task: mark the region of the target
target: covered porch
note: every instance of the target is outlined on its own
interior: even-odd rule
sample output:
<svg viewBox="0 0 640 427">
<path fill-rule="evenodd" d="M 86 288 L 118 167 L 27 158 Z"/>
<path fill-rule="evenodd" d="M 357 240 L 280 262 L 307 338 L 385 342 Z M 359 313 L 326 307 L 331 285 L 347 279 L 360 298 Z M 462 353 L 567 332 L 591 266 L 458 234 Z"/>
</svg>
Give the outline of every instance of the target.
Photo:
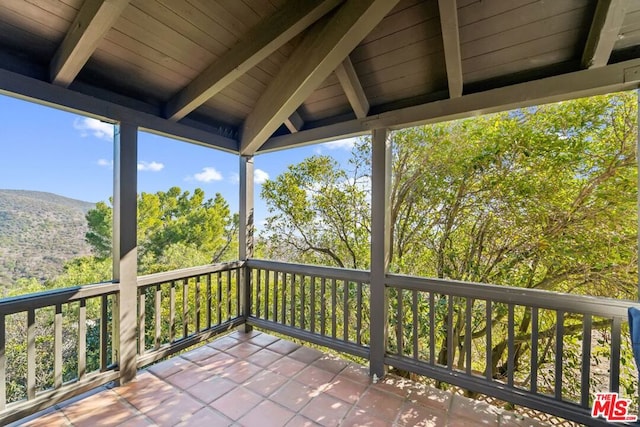
<svg viewBox="0 0 640 427">
<path fill-rule="evenodd" d="M 120 386 L 97 393 L 119 406 L 123 397 L 132 404 L 147 392 L 160 392 L 180 376 L 157 373 L 173 364 L 198 364 L 200 356 L 220 357 L 247 348 L 300 363 L 298 375 L 318 367 L 318 359 L 306 362 L 268 348 L 266 334 L 234 335 L 156 365 L 151 364 L 238 327 L 257 327 L 333 349 L 368 364 L 366 383 L 360 368 L 352 379 L 362 394 L 356 402 L 343 401 L 341 420 L 375 418 L 375 406 L 366 398 L 379 392 L 398 406 L 384 420 L 402 425 L 413 404 L 412 394 L 401 396 L 384 386 L 390 367 L 416 378 L 421 376 L 585 424 L 606 424 L 590 415 L 595 391 L 621 391 L 621 360 L 631 358 L 626 349 L 627 310 L 634 302 L 390 273 L 391 130 L 617 91 L 636 89 L 640 86 L 640 6 L 625 0 L 554 2 L 529 1 L 301 0 L 184 2 L 105 0 L 43 2 L 10 0 L 0 5 L 0 93 L 98 118 L 115 126 L 113 169 L 113 281 L 0 300 L 0 423 L 11 422 L 114 381 Z M 371 135 L 371 194 L 370 271 L 258 260 L 254 255 L 254 157 L 262 153 L 360 135 Z M 239 162 L 239 252 L 237 261 L 138 277 L 137 240 L 137 133 L 142 130 L 236 154 Z M 21 319 L 26 334 L 24 400 L 7 401 L 6 325 L 9 319 Z M 47 331 L 53 343 L 51 378 L 37 378 L 38 315 L 47 312 L 54 318 Z M 466 400 L 454 395 L 428 413 L 451 425 L 469 419 Z M 77 348 L 76 376 L 64 379 L 63 331 L 70 321 Z M 294 410 L 291 399 L 278 403 L 277 411 L 312 421 L 320 402 Z M 321 388 L 345 373 L 344 366 L 336 373 L 329 368 L 313 399 L 332 401 L 331 389 Z M 241 423 L 244 417 L 258 416 L 248 408 L 232 417 L 227 407 L 203 415 Z M 505 358 L 498 376 L 491 370 L 494 344 L 501 344 Z M 580 375 L 567 379 L 562 372 L 570 357 Z M 516 365 L 516 356 L 525 347 L 530 353 L 525 368 Z M 596 366 L 591 363 L 595 345 L 608 356 Z M 553 365 L 539 366 L 539 356 L 554 350 Z M 486 423 L 510 423 L 509 415 L 491 414 Z M 426 389 L 427 405 L 442 398 L 440 391 Z M 123 422 L 141 416 L 125 404 Z M 581 334 L 580 342 L 565 343 L 567 334 Z M 87 354 L 99 355 L 96 367 L 87 364 Z M 61 412 L 72 421 L 73 403 Z M 482 353 L 472 343 L 478 338 L 486 344 Z M 554 344 L 539 349 L 541 335 Z M 271 396 L 254 407 L 272 407 Z M 207 371 L 197 382 L 218 378 Z M 519 327 L 522 316 L 530 318 L 524 331 Z M 312 350 L 296 350 L 300 355 L 317 356 Z M 194 418 L 205 405 L 193 405 Z M 89 409 L 78 409 L 80 422 Z M 603 329 L 608 340 L 598 340 Z M 552 328 L 543 319 L 554 319 Z"/>
</svg>

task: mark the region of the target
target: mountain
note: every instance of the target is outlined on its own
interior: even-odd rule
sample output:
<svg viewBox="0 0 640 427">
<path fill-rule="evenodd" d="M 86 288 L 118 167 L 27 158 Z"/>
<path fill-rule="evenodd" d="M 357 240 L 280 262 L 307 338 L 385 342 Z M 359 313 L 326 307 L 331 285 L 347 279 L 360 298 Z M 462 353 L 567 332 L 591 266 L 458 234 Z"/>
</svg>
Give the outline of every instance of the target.
<svg viewBox="0 0 640 427">
<path fill-rule="evenodd" d="M 90 248 L 84 239 L 87 228 L 85 215 L 95 204 L 44 192 L 19 190 L 0 190 L 0 286 L 11 286 L 18 278 L 33 277 L 43 280 L 53 278 L 61 272 L 64 262 L 72 258 L 90 254 Z"/>
</svg>

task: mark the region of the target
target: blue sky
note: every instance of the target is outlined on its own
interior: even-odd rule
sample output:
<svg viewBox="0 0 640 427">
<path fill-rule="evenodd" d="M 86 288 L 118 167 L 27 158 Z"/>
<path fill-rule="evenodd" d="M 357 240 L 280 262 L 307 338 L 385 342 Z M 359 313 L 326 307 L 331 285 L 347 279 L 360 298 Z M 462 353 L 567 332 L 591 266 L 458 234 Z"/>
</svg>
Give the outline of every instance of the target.
<svg viewBox="0 0 640 427">
<path fill-rule="evenodd" d="M 0 188 L 44 191 L 91 202 L 106 201 L 112 194 L 112 142 L 113 126 L 85 117 L 29 102 L 0 95 Z M 138 192 L 150 192 L 165 191 L 174 185 L 189 191 L 201 187 L 209 198 L 220 192 L 229 203 L 233 212 L 238 210 L 238 157 L 221 151 L 141 132 L 138 138 Z M 285 170 L 288 165 L 302 161 L 306 157 L 319 153 L 330 155 L 344 165 L 349 157 L 354 140 L 344 140 L 256 156 L 254 161 L 256 170 L 256 222 L 259 226 L 267 214 L 264 202 L 259 198 L 260 186 L 265 179 L 274 178 Z"/>
</svg>

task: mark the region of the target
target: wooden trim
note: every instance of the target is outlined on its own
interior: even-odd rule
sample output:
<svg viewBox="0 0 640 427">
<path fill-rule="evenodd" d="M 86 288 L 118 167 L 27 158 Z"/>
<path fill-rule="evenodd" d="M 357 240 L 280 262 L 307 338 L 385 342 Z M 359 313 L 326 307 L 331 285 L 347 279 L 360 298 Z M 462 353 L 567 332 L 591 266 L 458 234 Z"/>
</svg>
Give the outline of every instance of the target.
<svg viewBox="0 0 640 427">
<path fill-rule="evenodd" d="M 410 126 L 441 122 L 524 107 L 613 92 L 638 88 L 640 81 L 640 58 L 602 67 L 579 71 L 467 95 L 457 98 L 442 100 L 386 112 L 363 119 L 342 121 L 320 127 L 306 129 L 295 134 L 272 137 L 261 148 L 260 153 L 309 144 L 323 142 L 348 137 L 363 135 L 376 128 L 385 127 L 399 129 Z"/>
<path fill-rule="evenodd" d="M 285 5 L 279 9 L 269 18 L 263 21 L 250 30 L 245 37 L 208 67 L 203 72 L 171 99 L 167 102 L 165 116 L 173 120 L 179 120 L 194 110 L 289 41 L 305 29 L 337 6 L 342 0 L 309 1 L 305 0 L 291 0 Z"/>
<path fill-rule="evenodd" d="M 351 61 L 348 56 L 341 64 L 339 64 L 335 71 L 337 77 L 356 115 L 356 117 L 360 119 L 366 117 L 368 113 L 370 105 Z"/>
<path fill-rule="evenodd" d="M 253 110 L 245 120 L 242 132 L 240 154 L 250 155 L 256 152 L 273 133 L 337 67 L 360 42 L 386 15 L 396 4 L 397 0 L 349 0 L 332 15 L 314 24 L 300 44 L 269 85 L 257 102 Z"/>
<path fill-rule="evenodd" d="M 463 79 L 459 30 L 457 11 L 457 5 L 455 0 L 438 0 L 445 60 L 449 90 L 450 98 L 461 97 L 463 90 Z"/>
<path fill-rule="evenodd" d="M 67 87 L 75 78 L 97 47 L 103 38 L 129 4 L 129 0 L 87 0 L 83 4 L 69 30 L 50 63 L 50 79 L 52 83 Z"/>
<path fill-rule="evenodd" d="M 599 0 L 596 9 L 581 61 L 584 68 L 602 67 L 608 63 L 610 56 L 619 35 L 624 19 L 629 2 L 628 0 Z"/>
</svg>

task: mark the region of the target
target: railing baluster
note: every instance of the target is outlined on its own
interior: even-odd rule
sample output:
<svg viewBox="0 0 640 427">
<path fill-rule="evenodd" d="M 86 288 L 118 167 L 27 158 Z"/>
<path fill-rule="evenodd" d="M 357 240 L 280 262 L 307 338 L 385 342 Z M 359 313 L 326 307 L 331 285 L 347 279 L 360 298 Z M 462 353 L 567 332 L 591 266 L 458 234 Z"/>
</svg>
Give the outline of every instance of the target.
<svg viewBox="0 0 640 427">
<path fill-rule="evenodd" d="M 530 389 L 532 393 L 537 393 L 538 362 L 538 340 L 539 328 L 538 315 L 539 311 L 538 307 L 532 307 L 532 318 L 531 353 L 531 385 Z"/>
<path fill-rule="evenodd" d="M 471 361 L 472 351 L 471 345 L 472 323 L 472 310 L 473 300 L 470 298 L 466 298 L 466 306 L 465 329 L 465 363 L 466 373 L 470 375 L 472 371 Z"/>
<path fill-rule="evenodd" d="M 231 313 L 232 311 L 232 295 L 231 288 L 232 290 L 231 283 L 231 272 L 229 269 L 226 273 L 226 281 L 227 289 L 226 287 L 227 307 L 227 321 L 230 321 L 232 317 Z M 239 297 L 239 293 L 238 291 L 239 285 L 237 282 L 236 287 L 236 296 Z"/>
<path fill-rule="evenodd" d="M 182 329 L 183 329 L 182 333 L 182 337 L 185 338 L 189 335 L 189 320 L 188 316 L 189 312 L 189 306 L 188 302 L 189 292 L 189 286 L 188 279 L 183 279 L 182 282 Z"/>
<path fill-rule="evenodd" d="M 357 287 L 357 292 L 356 309 L 357 313 L 356 318 L 356 330 L 357 328 L 356 334 L 357 344 L 360 345 L 362 344 L 362 303 L 363 303 L 362 299 L 362 295 L 363 289 L 362 282 L 358 282 Z"/>
<path fill-rule="evenodd" d="M 256 317 L 260 319 L 261 303 L 261 280 L 262 272 L 259 268 L 256 271 L 256 288 L 255 303 Z"/>
<path fill-rule="evenodd" d="M 435 297 L 433 292 L 429 292 L 429 323 L 430 321 L 429 330 L 429 360 L 431 365 L 435 365 Z"/>
<path fill-rule="evenodd" d="M 0 317 L 0 411 L 5 410 L 6 406 L 6 368 L 7 364 L 6 351 L 6 317 L 3 313 Z"/>
<path fill-rule="evenodd" d="M 269 270 L 265 270 L 265 282 L 264 303 L 264 318 L 265 320 L 269 320 L 269 299 L 270 295 L 269 291 L 270 281 L 270 272 Z"/>
<path fill-rule="evenodd" d="M 79 308 L 79 327 L 78 331 L 79 337 L 78 365 L 78 375 L 79 379 L 83 379 L 86 374 L 87 352 L 87 331 L 86 308 L 86 300 L 81 298 Z"/>
<path fill-rule="evenodd" d="M 286 295 L 287 287 L 287 274 L 286 272 L 282 272 L 282 287 L 281 285 L 282 290 L 281 313 L 282 320 L 281 322 L 283 326 L 287 323 L 286 321 L 287 303 L 286 299 L 287 299 Z"/>
<path fill-rule="evenodd" d="M 274 284 L 273 305 L 273 321 L 277 323 L 278 319 L 278 306 L 279 284 L 279 273 L 278 271 L 274 271 Z"/>
<path fill-rule="evenodd" d="M 162 298 L 161 285 L 157 283 L 155 291 L 154 311 L 155 329 L 155 335 L 154 348 L 156 349 L 160 348 L 161 342 L 161 335 L 162 327 L 161 323 L 162 317 L 162 310 L 161 306 Z"/>
<path fill-rule="evenodd" d="M 36 382 L 35 376 L 36 372 L 36 358 L 35 325 L 35 310 L 30 308 L 27 312 L 27 398 L 30 400 L 35 398 Z"/>
<path fill-rule="evenodd" d="M 305 276 L 301 274 L 300 279 L 300 294 L 301 298 L 300 309 L 300 326 L 303 331 L 306 327 L 305 310 L 306 304 L 306 295 Z"/>
<path fill-rule="evenodd" d="M 562 400 L 562 385 L 563 377 L 562 373 L 563 363 L 563 348 L 564 326 L 564 311 L 557 311 L 556 316 L 556 344 L 555 367 L 555 389 L 554 391 L 555 399 Z"/>
<path fill-rule="evenodd" d="M 592 316 L 586 313 L 583 317 L 582 347 L 581 396 L 581 406 L 588 408 L 590 407 L 589 403 L 590 391 L 590 372 L 591 350 L 592 320 Z"/>
<path fill-rule="evenodd" d="M 332 338 L 336 339 L 337 333 L 337 288 L 336 279 L 332 277 L 332 290 L 331 288 L 332 296 Z"/>
<path fill-rule="evenodd" d="M 513 304 L 508 304 L 508 341 L 507 364 L 507 384 L 513 388 L 514 382 L 514 372 L 515 350 L 515 322 L 514 315 L 515 308 Z"/>
<path fill-rule="evenodd" d="M 610 373 L 610 391 L 619 392 L 620 357 L 621 337 L 621 318 L 613 318 L 611 333 L 611 348 Z"/>
<path fill-rule="evenodd" d="M 315 276 L 310 276 L 310 312 L 309 310 L 310 317 L 310 331 L 314 334 L 316 330 L 315 326 L 316 312 L 316 292 L 315 283 L 316 279 Z"/>
<path fill-rule="evenodd" d="M 486 353 L 485 357 L 486 361 L 485 376 L 488 380 L 493 380 L 492 344 L 492 300 L 486 300 L 486 341 L 485 345 Z"/>
<path fill-rule="evenodd" d="M 207 329 L 211 329 L 212 325 L 212 274 L 208 273 L 206 277 L 206 319 Z"/>
<path fill-rule="evenodd" d="M 139 299 L 138 306 L 138 354 L 142 356 L 145 354 L 145 328 L 146 306 L 146 288 L 141 288 L 137 291 L 139 292 L 138 299 Z"/>
<path fill-rule="evenodd" d="M 343 289 L 344 293 L 343 298 L 344 298 L 343 305 L 343 340 L 348 342 L 349 336 L 348 338 L 349 314 L 349 292 L 350 282 L 344 279 L 343 284 Z"/>
<path fill-rule="evenodd" d="M 296 274 L 291 274 L 291 280 L 290 287 L 291 285 L 290 293 L 291 297 L 290 302 L 291 302 L 290 307 L 290 326 L 295 327 L 296 322 L 295 317 L 295 309 L 296 295 L 296 291 L 295 284 Z"/>
<path fill-rule="evenodd" d="M 403 291 L 400 287 L 396 289 L 397 299 L 396 322 L 396 329 L 397 351 L 397 355 L 403 355 L 404 351 L 403 320 L 404 320 L 403 305 Z"/>
<path fill-rule="evenodd" d="M 62 350 L 63 343 L 62 342 L 62 304 L 55 304 L 54 325 L 54 388 L 59 389 L 62 385 L 63 360 L 62 359 L 63 355 Z M 101 356 L 106 353 L 106 349 L 101 348 Z M 104 319 L 101 323 L 106 323 L 106 315 Z M 103 329 L 101 324 L 101 333 Z M 102 296 L 103 300 L 106 297 Z"/>
<path fill-rule="evenodd" d="M 450 295 L 448 299 L 447 334 L 447 367 L 451 370 L 453 367 L 454 354 L 453 325 L 453 317 L 454 297 Z"/>
<path fill-rule="evenodd" d="M 412 329 L 413 349 L 412 354 L 413 352 L 413 358 L 417 360 L 419 355 L 418 338 L 418 291 L 413 289 L 412 294 Z"/>
<path fill-rule="evenodd" d="M 200 276 L 195 278 L 195 296 L 194 294 L 195 300 L 195 331 L 196 333 L 201 331 L 201 319 L 200 321 L 201 313 L 201 289 Z"/>
<path fill-rule="evenodd" d="M 325 337 L 326 333 L 326 278 L 322 276 L 321 281 L 321 292 L 320 290 L 321 296 L 320 319 L 321 323 L 320 328 L 320 334 Z"/>
<path fill-rule="evenodd" d="M 108 353 L 108 295 L 102 295 L 101 300 L 100 334 L 100 371 L 102 372 L 106 371 L 108 363 L 107 357 Z M 56 308 L 56 329 L 58 322 L 58 315 L 59 313 L 60 345 L 60 385 L 62 382 L 62 308 L 60 304 L 58 314 L 58 305 Z M 56 340 L 58 339 L 56 335 Z"/>
<path fill-rule="evenodd" d="M 176 286 L 175 281 L 171 281 L 170 292 L 170 322 L 169 327 L 170 331 L 170 335 L 169 339 L 171 343 L 175 341 L 176 327 L 175 317 L 176 311 Z"/>
<path fill-rule="evenodd" d="M 217 296 L 216 300 L 217 314 L 217 323 L 218 325 L 222 323 L 222 286 L 223 288 L 222 280 L 222 276 L 221 272 L 217 272 L 217 287 L 216 292 Z"/>
</svg>

